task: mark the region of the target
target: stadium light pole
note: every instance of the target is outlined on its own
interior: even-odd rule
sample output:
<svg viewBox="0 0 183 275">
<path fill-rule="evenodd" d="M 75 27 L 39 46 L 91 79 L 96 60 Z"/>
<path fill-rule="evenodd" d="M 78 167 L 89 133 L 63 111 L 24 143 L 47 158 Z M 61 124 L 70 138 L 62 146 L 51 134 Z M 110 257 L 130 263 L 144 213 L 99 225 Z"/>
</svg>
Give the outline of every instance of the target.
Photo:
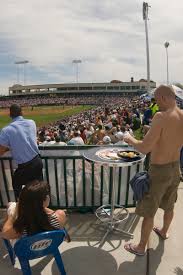
<svg viewBox="0 0 183 275">
<path fill-rule="evenodd" d="M 168 52 L 168 48 L 170 44 L 168 43 L 170 42 L 165 42 L 164 44 L 166 51 L 167 66 L 167 85 L 169 85 L 169 63 Z"/>
<path fill-rule="evenodd" d="M 78 85 L 79 73 L 78 64 L 82 62 L 81 60 L 77 59 L 73 60 L 72 63 L 76 65 L 76 82 Z"/>
<path fill-rule="evenodd" d="M 148 26 L 147 22 L 148 18 L 148 10 L 150 6 L 149 6 L 147 2 L 143 2 L 143 19 L 145 23 L 145 27 L 146 41 L 146 48 L 147 64 L 147 92 L 151 91 L 150 90 L 150 62 L 149 51 L 149 47 L 148 30 Z"/>
<path fill-rule="evenodd" d="M 19 84 L 19 64 L 16 62 L 13 63 L 16 65 L 16 69 L 17 79 L 17 84 Z"/>
<path fill-rule="evenodd" d="M 15 63 L 17 66 L 17 82 L 19 82 L 19 65 L 23 65 L 23 73 L 24 85 L 25 87 L 26 79 L 26 74 L 25 65 L 29 63 L 29 61 L 27 60 L 23 60 L 21 61 L 16 61 Z"/>
</svg>

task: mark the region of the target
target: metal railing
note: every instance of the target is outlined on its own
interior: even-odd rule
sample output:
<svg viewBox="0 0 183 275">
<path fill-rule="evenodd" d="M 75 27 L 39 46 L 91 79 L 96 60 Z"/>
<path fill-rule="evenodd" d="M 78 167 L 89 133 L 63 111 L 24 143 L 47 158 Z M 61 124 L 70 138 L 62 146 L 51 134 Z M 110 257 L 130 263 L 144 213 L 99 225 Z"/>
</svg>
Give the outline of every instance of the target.
<svg viewBox="0 0 183 275">
<path fill-rule="evenodd" d="M 51 205 L 53 208 L 82 209 L 94 209 L 104 204 L 111 204 L 111 186 L 113 175 L 113 168 L 109 167 L 101 166 L 97 164 L 86 161 L 83 157 L 83 151 L 95 146 L 64 146 L 60 147 L 56 146 L 46 146 L 44 147 L 40 147 L 40 152 L 43 163 L 43 171 L 44 179 L 51 185 Z M 136 172 L 143 170 L 143 162 L 129 167 L 117 168 L 117 180 L 115 184 L 116 190 L 116 203 L 128 207 L 134 207 L 133 195 L 129 183 L 130 179 L 134 176 Z M 14 192 L 12 186 L 12 176 L 15 168 L 15 164 L 10 156 L 2 156 L 0 159 L 1 164 L 0 167 L 0 208 L 4 208 L 9 201 L 15 201 Z"/>
</svg>

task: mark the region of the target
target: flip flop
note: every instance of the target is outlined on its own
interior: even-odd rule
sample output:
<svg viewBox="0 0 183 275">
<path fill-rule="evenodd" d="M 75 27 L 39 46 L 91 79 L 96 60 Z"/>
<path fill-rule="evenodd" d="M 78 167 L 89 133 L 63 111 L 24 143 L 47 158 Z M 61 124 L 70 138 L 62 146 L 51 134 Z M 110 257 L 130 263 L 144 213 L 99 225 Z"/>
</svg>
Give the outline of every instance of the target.
<svg viewBox="0 0 183 275">
<path fill-rule="evenodd" d="M 138 256 L 143 256 L 147 253 L 145 252 L 142 253 L 137 251 L 133 248 L 133 244 L 131 243 L 129 243 L 124 246 L 125 250 L 127 250 L 129 252 Z"/>
<path fill-rule="evenodd" d="M 160 230 L 156 227 L 154 227 L 153 230 L 162 240 L 165 240 L 169 238 L 169 236 L 165 237 L 161 235 Z"/>
</svg>

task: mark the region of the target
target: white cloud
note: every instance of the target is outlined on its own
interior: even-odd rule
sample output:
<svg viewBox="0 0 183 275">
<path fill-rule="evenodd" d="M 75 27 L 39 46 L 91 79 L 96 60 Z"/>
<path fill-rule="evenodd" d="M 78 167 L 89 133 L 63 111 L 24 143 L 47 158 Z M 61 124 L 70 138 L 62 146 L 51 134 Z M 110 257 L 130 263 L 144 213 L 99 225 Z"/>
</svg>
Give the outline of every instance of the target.
<svg viewBox="0 0 183 275">
<path fill-rule="evenodd" d="M 72 63 L 73 59 L 78 58 L 82 60 L 80 67 L 80 81 L 85 82 L 96 82 L 109 81 L 113 79 L 129 80 L 132 75 L 136 79 L 146 77 L 146 61 L 145 42 L 144 23 L 142 19 L 142 1 L 138 0 L 130 0 L 126 1 L 116 0 L 106 0 L 102 1 L 92 0 L 61 0 L 32 0 L 28 1 L 22 0 L 0 0 L 1 9 L 0 14 L 0 44 L 5 45 L 2 49 L 0 45 L 0 59 L 4 65 L 0 64 L 0 71 L 5 70 L 4 74 L 0 78 L 1 83 L 0 87 L 13 84 L 16 80 L 15 66 L 13 66 L 13 61 L 21 59 L 28 59 L 30 63 L 28 70 L 28 79 L 30 83 L 61 82 L 70 82 L 75 81 L 75 69 Z M 158 82 L 163 82 L 166 78 L 166 60 L 164 44 L 167 39 L 170 43 L 169 51 L 170 71 L 170 79 L 173 81 L 182 81 L 182 71 L 183 59 L 182 55 L 183 43 L 183 39 L 181 36 L 181 30 L 183 23 L 182 15 L 183 3 L 181 0 L 172 1 L 158 0 L 148 1 L 152 6 L 149 11 L 149 29 L 151 72 L 151 78 Z"/>
</svg>

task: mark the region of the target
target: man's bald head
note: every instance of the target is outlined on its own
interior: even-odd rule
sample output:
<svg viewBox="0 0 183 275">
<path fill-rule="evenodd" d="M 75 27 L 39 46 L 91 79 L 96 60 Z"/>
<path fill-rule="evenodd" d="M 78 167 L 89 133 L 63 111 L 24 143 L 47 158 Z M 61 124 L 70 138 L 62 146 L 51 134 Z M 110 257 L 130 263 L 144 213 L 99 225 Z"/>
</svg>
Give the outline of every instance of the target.
<svg viewBox="0 0 183 275">
<path fill-rule="evenodd" d="M 170 98 L 175 99 L 175 93 L 174 89 L 170 86 L 164 85 L 160 85 L 155 91 L 155 97 L 160 96 L 166 97 Z"/>
<path fill-rule="evenodd" d="M 176 105 L 176 101 L 175 92 L 173 88 L 171 86 L 161 85 L 155 90 L 155 94 L 154 94 L 156 102 L 159 107 L 160 111 L 165 111 L 169 109 L 170 108 L 174 107 Z"/>
</svg>

